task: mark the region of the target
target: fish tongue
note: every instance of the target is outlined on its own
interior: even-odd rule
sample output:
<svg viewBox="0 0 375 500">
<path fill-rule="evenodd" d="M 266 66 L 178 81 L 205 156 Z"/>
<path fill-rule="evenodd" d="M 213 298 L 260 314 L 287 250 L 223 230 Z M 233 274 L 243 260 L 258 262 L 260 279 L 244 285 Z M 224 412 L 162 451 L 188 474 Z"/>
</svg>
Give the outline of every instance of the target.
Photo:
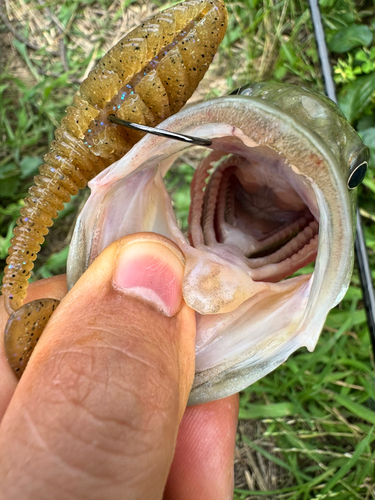
<svg viewBox="0 0 375 500">
<path fill-rule="evenodd" d="M 201 314 L 207 314 L 226 313 L 234 310 L 245 301 L 254 295 L 272 286 L 267 283 L 254 281 L 250 276 L 248 268 L 233 254 L 221 251 L 219 256 L 214 249 L 206 247 L 197 249 L 185 244 L 183 250 L 187 259 L 183 287 L 183 296 L 188 305 Z"/>
</svg>

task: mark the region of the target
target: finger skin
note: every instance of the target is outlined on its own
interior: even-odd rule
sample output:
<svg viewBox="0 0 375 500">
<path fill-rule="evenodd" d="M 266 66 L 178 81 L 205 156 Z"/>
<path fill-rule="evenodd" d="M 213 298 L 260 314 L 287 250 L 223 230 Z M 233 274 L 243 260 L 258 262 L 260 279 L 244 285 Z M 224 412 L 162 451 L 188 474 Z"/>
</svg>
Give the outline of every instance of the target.
<svg viewBox="0 0 375 500">
<path fill-rule="evenodd" d="M 3 333 L 9 316 L 5 309 L 4 305 L 3 297 L 0 298 L 0 334 L 1 338 L 0 343 L 0 423 L 11 398 L 17 386 L 18 381 L 10 367 L 6 358 L 4 347 L 4 337 Z M 67 294 L 66 275 L 61 275 L 55 277 L 46 279 L 32 283 L 29 287 L 25 303 L 41 298 L 54 298 L 60 300 Z"/>
<path fill-rule="evenodd" d="M 239 401 L 238 394 L 227 398 L 197 406 L 187 408 L 180 425 L 175 453 L 164 494 L 164 500 L 227 500 L 233 498 L 233 490 L 234 474 L 233 467 L 236 431 L 238 415 Z"/>
<path fill-rule="evenodd" d="M 167 318 L 146 303 L 131 297 L 125 297 L 110 284 L 118 241 L 103 252 L 62 301 L 52 317 L 31 358 L 4 416 L 0 429 L 0 496 L 1 500 L 100 499 L 161 499 L 173 455 L 181 412 L 184 407 L 194 374 L 194 353 L 195 319 L 194 312 L 185 305 L 175 317 Z"/>
</svg>

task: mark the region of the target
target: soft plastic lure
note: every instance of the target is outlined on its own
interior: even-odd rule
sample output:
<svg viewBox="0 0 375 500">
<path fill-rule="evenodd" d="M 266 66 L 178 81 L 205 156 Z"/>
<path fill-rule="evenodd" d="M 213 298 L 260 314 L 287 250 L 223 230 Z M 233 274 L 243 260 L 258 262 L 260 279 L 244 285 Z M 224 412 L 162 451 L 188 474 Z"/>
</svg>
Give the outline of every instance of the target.
<svg viewBox="0 0 375 500">
<path fill-rule="evenodd" d="M 39 337 L 58 302 L 53 299 L 39 300 L 23 305 L 34 261 L 55 218 L 66 202 L 102 170 L 120 158 L 144 135 L 140 132 L 126 129 L 111 122 L 107 118 L 110 113 L 121 119 L 147 125 L 154 126 L 181 109 L 192 94 L 207 70 L 225 33 L 227 22 L 227 15 L 224 3 L 220 0 L 191 0 L 172 7 L 152 17 L 128 34 L 100 60 L 97 66 L 80 86 L 79 94 L 74 97 L 74 106 L 68 108 L 45 159 L 46 163 L 40 167 L 40 174 L 35 177 L 35 186 L 31 187 L 12 239 L 4 275 L 2 291 L 7 312 L 11 315 L 5 331 L 5 347 L 9 361 L 15 373 L 20 377 Z"/>
</svg>

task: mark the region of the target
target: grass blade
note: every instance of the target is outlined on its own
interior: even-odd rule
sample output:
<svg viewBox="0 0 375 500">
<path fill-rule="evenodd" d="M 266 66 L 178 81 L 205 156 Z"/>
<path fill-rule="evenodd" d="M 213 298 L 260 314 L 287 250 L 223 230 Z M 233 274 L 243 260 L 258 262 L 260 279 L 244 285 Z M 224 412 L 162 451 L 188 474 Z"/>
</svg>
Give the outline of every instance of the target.
<svg viewBox="0 0 375 500">
<path fill-rule="evenodd" d="M 375 439 L 374 433 L 375 425 L 370 430 L 366 438 L 361 441 L 357 446 L 355 451 L 351 458 L 342 466 L 326 485 L 322 491 L 322 494 L 326 493 L 331 490 L 336 485 L 338 481 L 344 477 L 347 473 L 356 463 L 358 459 L 369 444 Z"/>
<path fill-rule="evenodd" d="M 360 418 L 365 420 L 371 423 L 371 424 L 375 425 L 375 412 L 369 409 L 364 406 L 353 401 L 349 397 L 338 394 L 334 394 L 334 398 L 339 404 L 343 406 L 353 414 Z"/>
<path fill-rule="evenodd" d="M 247 408 L 240 408 L 239 415 L 239 419 L 247 419 L 278 418 L 295 414 L 296 410 L 292 403 L 284 402 L 286 403 L 262 404 L 252 404 Z"/>
</svg>

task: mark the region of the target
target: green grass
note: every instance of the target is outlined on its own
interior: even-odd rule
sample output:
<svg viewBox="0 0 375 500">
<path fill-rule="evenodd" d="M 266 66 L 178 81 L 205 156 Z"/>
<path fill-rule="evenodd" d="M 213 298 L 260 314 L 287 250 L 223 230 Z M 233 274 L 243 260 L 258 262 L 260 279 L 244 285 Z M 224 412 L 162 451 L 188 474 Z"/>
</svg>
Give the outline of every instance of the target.
<svg viewBox="0 0 375 500">
<path fill-rule="evenodd" d="M 236 481 L 235 498 L 322 499 L 350 500 L 375 498 L 374 479 L 375 370 L 362 301 L 358 275 L 355 271 L 350 289 L 342 303 L 329 314 L 326 327 L 313 354 L 302 348 L 275 371 L 242 393 L 236 457 Z M 0 258 L 3 264 L 19 208 L 58 124 L 80 81 L 97 60 L 118 38 L 128 25 L 149 13 L 151 7 L 165 5 L 164 1 L 144 4 L 133 1 L 68 1 L 60 4 L 49 0 L 43 6 L 35 0 L 24 3 L 12 2 L 13 9 L 8 14 L 19 39 L 6 34 L 8 29 L 0 19 L 0 68 Z M 200 91 L 203 98 L 221 95 L 249 81 L 274 80 L 305 84 L 319 90 L 323 88 L 308 7 L 304 0 L 228 0 L 227 5 L 231 14 L 228 31 L 217 59 L 208 73 Z M 322 0 L 321 6 L 342 108 L 372 150 L 371 168 L 359 193 L 371 266 L 375 270 L 375 179 L 375 54 L 371 47 L 375 24 L 375 7 L 370 1 Z M 72 200 L 62 213 L 43 247 L 33 280 L 63 272 L 74 217 L 87 195 L 83 193 Z M 186 227 L 191 171 L 182 164 L 178 174 L 170 175 L 169 182 L 182 227 Z M 35 48 L 26 47 L 25 40 Z"/>
</svg>

